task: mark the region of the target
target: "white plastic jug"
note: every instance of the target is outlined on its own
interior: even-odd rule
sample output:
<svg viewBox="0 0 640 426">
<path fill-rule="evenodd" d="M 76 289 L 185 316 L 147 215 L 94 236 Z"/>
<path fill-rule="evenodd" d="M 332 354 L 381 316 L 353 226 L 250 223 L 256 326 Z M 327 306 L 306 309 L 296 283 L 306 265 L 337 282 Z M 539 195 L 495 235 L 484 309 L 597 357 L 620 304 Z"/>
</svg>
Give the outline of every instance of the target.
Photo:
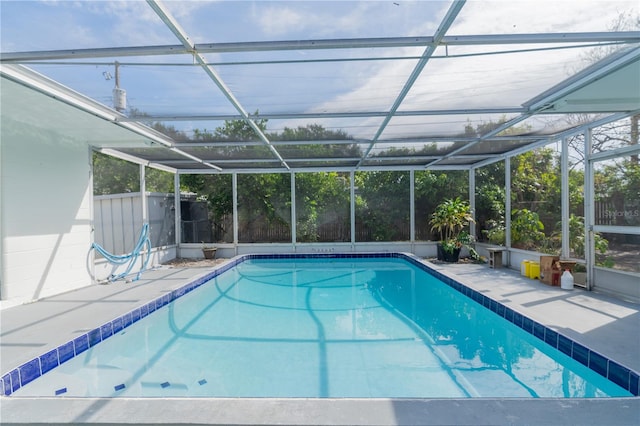
<svg viewBox="0 0 640 426">
<path fill-rule="evenodd" d="M 569 270 L 565 270 L 562 275 L 561 278 L 561 289 L 570 290 L 574 289 L 574 278 L 572 275 Z"/>
</svg>

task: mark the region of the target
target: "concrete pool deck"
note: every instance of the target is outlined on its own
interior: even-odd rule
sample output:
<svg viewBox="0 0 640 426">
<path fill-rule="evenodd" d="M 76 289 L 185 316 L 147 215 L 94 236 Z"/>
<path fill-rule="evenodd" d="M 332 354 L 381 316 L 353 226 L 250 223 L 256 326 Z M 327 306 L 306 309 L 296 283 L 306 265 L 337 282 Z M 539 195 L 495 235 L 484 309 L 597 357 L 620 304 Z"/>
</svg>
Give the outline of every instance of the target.
<svg viewBox="0 0 640 426">
<path fill-rule="evenodd" d="M 501 399 L 485 398 L 460 400 L 444 399 L 269 399 L 182 398 L 164 399 L 90 398 L 46 398 L 2 397 L 0 401 L 0 420 L 1 424 L 96 424 L 347 424 L 351 425 L 394 424 L 534 424 L 640 425 L 640 398 L 576 399 Z M 508 269 L 491 269 L 486 265 L 464 264 L 429 264 L 435 269 L 635 371 L 640 371 L 640 305 L 578 289 L 567 291 L 527 279 Z M 107 285 L 96 285 L 31 303 L 0 310 L 0 368 L 3 373 L 120 315 L 210 272 L 212 267 L 163 267 L 146 272 L 140 280 L 132 283 L 119 282 Z"/>
</svg>

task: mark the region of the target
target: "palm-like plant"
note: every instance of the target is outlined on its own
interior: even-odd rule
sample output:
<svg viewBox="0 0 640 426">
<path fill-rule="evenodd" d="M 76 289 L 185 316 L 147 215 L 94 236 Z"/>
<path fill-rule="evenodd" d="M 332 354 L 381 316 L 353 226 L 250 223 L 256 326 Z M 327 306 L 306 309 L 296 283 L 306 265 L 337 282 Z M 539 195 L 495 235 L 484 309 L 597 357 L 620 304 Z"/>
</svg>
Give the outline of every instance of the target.
<svg viewBox="0 0 640 426">
<path fill-rule="evenodd" d="M 432 214 L 430 220 L 431 230 L 439 233 L 442 246 L 444 250 L 450 253 L 456 249 L 471 243 L 473 239 L 467 232 L 463 232 L 463 229 L 471 223 L 475 222 L 468 202 L 461 200 L 459 197 L 454 199 L 447 199 L 438 205 Z"/>
</svg>

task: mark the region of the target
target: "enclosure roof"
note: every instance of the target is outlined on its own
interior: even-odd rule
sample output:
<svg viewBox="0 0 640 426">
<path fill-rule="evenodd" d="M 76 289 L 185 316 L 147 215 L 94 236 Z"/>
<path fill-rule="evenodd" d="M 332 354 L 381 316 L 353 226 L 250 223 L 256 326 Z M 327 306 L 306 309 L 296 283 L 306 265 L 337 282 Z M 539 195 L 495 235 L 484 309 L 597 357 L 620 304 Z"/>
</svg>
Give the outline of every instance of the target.
<svg viewBox="0 0 640 426">
<path fill-rule="evenodd" d="M 0 56 L 3 126 L 29 126 L 137 163 L 181 173 L 458 169 L 478 167 L 562 138 L 583 129 L 640 113 L 640 36 L 634 1 L 530 2 L 477 1 L 371 2 L 148 2 L 2 2 L 2 52 Z"/>
</svg>

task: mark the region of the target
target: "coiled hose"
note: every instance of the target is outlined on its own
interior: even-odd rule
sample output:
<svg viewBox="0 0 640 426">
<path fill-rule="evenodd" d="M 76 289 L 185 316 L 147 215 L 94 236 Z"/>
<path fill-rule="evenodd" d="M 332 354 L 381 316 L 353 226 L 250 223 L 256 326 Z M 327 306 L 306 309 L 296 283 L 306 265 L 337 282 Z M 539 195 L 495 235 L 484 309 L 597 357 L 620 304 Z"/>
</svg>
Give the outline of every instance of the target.
<svg viewBox="0 0 640 426">
<path fill-rule="evenodd" d="M 145 248 L 146 248 L 147 255 L 142 265 L 140 270 L 132 281 L 138 280 L 143 272 L 146 270 L 151 254 L 151 245 L 149 237 L 149 227 L 148 223 L 144 223 L 138 241 L 131 253 L 123 255 L 115 255 L 107 251 L 97 243 L 93 243 L 90 250 L 94 249 L 110 263 L 114 265 L 125 265 L 128 261 L 128 265 L 125 271 L 119 274 L 112 274 L 108 277 L 108 281 L 111 282 L 121 279 L 129 275 L 133 267 Z"/>
</svg>

